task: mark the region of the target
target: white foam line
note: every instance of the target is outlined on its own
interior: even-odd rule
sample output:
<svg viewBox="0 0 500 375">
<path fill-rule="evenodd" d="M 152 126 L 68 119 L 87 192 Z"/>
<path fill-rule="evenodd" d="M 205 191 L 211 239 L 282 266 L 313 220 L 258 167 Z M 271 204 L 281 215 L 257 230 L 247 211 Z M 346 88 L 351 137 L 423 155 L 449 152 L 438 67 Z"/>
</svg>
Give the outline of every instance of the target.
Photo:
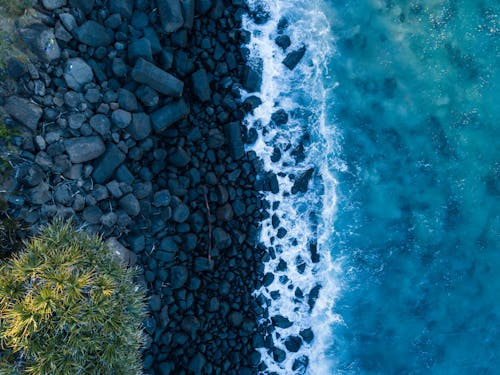
<svg viewBox="0 0 500 375">
<path fill-rule="evenodd" d="M 268 302 L 264 307 L 268 309 L 270 316 L 283 315 L 295 324 L 286 329 L 276 328 L 272 335 L 275 346 L 286 351 L 284 340 L 291 335 L 298 335 L 301 330 L 312 327 L 315 337 L 311 344 L 304 344 L 297 353 L 287 352 L 286 360 L 278 364 L 266 349 L 259 350 L 268 369 L 264 373 L 292 374 L 306 372 L 292 369 L 295 360 L 303 356 L 309 357 L 308 374 L 329 374 L 332 368 L 325 351 L 331 340 L 331 326 L 340 319 L 334 312 L 334 302 L 339 290 L 338 276 L 341 272 L 341 261 L 332 258 L 329 244 L 332 235 L 336 206 L 335 188 L 337 183 L 330 167 L 342 168 L 336 157 L 337 146 L 335 128 L 327 122 L 325 115 L 328 92 L 322 85 L 329 57 L 334 53 L 329 23 L 321 10 L 322 0 L 246 0 L 251 10 L 259 6 L 265 7 L 271 15 L 270 20 L 262 25 L 257 25 L 248 17 L 244 19 L 243 28 L 250 31 L 252 36 L 248 47 L 250 51 L 250 64 L 260 58 L 263 64 L 263 83 L 259 95 L 263 104 L 245 118 L 247 127 L 257 129 L 258 141 L 248 149 L 254 150 L 263 161 L 266 170 L 281 174 L 277 177 L 281 191 L 277 194 L 267 193 L 265 197 L 270 203 L 280 202 L 279 208 L 270 210 L 270 217 L 274 214 L 280 218 L 281 225 L 289 233 L 280 240 L 270 218 L 262 222 L 261 242 L 269 248 L 273 248 L 277 255 L 265 264 L 265 272 L 272 272 L 275 276 L 274 281 L 267 287 L 260 288 L 254 294 L 264 296 Z M 299 64 L 292 72 L 281 63 L 286 55 L 274 42 L 277 32 L 277 26 L 282 15 L 290 21 L 285 33 L 290 36 L 292 43 L 287 52 L 295 50 L 306 44 L 307 53 Z M 289 175 L 298 175 L 311 167 L 315 168 L 315 174 L 306 193 L 290 194 L 293 182 Z M 306 131 L 312 140 L 304 149 L 305 159 L 297 165 L 291 152 L 300 142 Z M 281 127 L 270 123 L 272 114 L 280 107 L 289 113 L 289 122 Z M 312 313 L 307 302 L 309 293 L 319 283 L 323 287 Z M 316 243 L 321 257 L 320 263 L 312 263 L 309 248 L 310 243 Z M 283 155 L 277 164 L 270 161 L 274 147 L 279 147 Z M 296 266 L 298 257 L 307 266 L 302 274 Z M 286 271 L 276 271 L 281 259 L 287 263 Z M 295 294 L 297 287 L 304 293 L 304 298 L 298 299 Z M 280 298 L 274 301 L 271 296 L 272 291 L 280 293 Z M 320 221 L 316 225 L 311 217 L 314 213 Z"/>
</svg>

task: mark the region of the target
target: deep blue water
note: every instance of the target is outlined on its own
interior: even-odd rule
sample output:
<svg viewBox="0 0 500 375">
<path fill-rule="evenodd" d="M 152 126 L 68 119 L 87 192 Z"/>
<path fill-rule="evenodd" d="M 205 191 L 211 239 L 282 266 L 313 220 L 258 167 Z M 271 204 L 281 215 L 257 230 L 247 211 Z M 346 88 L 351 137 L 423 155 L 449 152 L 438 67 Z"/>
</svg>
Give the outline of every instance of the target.
<svg viewBox="0 0 500 375">
<path fill-rule="evenodd" d="M 334 308 L 344 321 L 335 325 L 327 356 L 335 362 L 330 372 L 346 374 L 500 374 L 500 179 L 500 2 L 492 0 L 448 0 L 398 1 L 368 0 L 328 1 L 326 11 L 338 49 L 329 62 L 330 78 L 339 84 L 331 93 L 327 117 L 341 132 L 341 157 L 348 169 L 338 173 L 338 205 L 331 255 L 343 259 L 340 294 Z"/>
</svg>

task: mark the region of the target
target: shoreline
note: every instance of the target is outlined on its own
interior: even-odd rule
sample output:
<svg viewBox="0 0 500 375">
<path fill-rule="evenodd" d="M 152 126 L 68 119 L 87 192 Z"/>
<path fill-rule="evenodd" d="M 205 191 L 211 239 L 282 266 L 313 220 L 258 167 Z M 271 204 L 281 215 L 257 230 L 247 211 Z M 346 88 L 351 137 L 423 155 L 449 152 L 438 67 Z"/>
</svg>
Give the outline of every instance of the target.
<svg viewBox="0 0 500 375">
<path fill-rule="evenodd" d="M 248 11 L 243 1 L 199 1 L 175 1 L 159 0 L 156 11 L 145 1 L 122 0 L 107 8 L 99 2 L 72 0 L 69 8 L 58 1 L 43 1 L 43 5 L 52 4 L 55 8 L 37 15 L 39 22 L 24 27 L 21 33 L 24 41 L 38 57 L 38 64 L 11 61 L 6 71 L 14 85 L 14 95 L 4 96 L 1 104 L 13 120 L 6 125 L 21 123 L 22 134 L 12 138 L 20 153 L 13 159 L 15 174 L 10 180 L 9 214 L 31 227 L 31 232 L 56 217 L 71 218 L 81 228 L 103 234 L 131 263 L 142 266 L 149 299 L 150 316 L 144 324 L 149 337 L 143 358 L 145 374 L 194 373 L 249 374 L 258 372 L 261 358 L 255 347 L 266 335 L 256 323 L 267 314 L 251 294 L 261 286 L 265 251 L 258 243 L 258 230 L 266 206 L 256 185 L 262 170 L 257 154 L 243 150 L 246 132 L 241 120 L 254 106 L 251 101 L 240 102 L 240 88 L 255 88 L 259 77 L 247 67 L 242 46 L 248 39 L 248 32 L 240 31 L 242 15 Z M 159 14 L 167 15 L 169 21 L 159 22 Z"/>
</svg>

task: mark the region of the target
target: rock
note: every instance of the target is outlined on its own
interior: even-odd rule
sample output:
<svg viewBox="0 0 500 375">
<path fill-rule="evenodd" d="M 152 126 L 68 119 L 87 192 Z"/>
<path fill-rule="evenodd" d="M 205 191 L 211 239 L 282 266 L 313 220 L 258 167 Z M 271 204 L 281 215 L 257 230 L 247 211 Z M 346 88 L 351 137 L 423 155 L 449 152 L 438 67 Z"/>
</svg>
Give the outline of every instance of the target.
<svg viewBox="0 0 500 375">
<path fill-rule="evenodd" d="M 127 111 L 134 112 L 138 110 L 138 105 L 136 96 L 130 91 L 122 88 L 118 90 L 118 103 L 120 107 L 121 108 Z"/>
<path fill-rule="evenodd" d="M 221 228 L 215 228 L 213 232 L 213 236 L 215 247 L 219 249 L 225 249 L 229 247 L 232 243 L 232 242 L 231 238 L 227 232 L 226 232 Z"/>
<path fill-rule="evenodd" d="M 257 72 L 254 68 L 249 67 L 245 67 L 243 75 L 242 83 L 244 88 L 249 92 L 259 92 L 262 84 L 262 73 L 261 71 Z"/>
<path fill-rule="evenodd" d="M 128 72 L 128 67 L 127 65 L 122 58 L 114 58 L 112 62 L 112 71 L 115 76 L 120 78 L 126 76 Z"/>
<path fill-rule="evenodd" d="M 231 154 L 231 156 L 234 160 L 238 160 L 242 158 L 245 154 L 244 148 L 241 131 L 240 122 L 232 122 L 224 125 L 224 129 L 225 133 L 228 143 Z"/>
<path fill-rule="evenodd" d="M 128 47 L 128 57 L 130 63 L 134 63 L 137 59 L 142 58 L 148 61 L 153 62 L 153 54 L 150 41 L 146 38 L 142 38 L 131 42 Z"/>
<path fill-rule="evenodd" d="M 59 17 L 62 23 L 67 31 L 71 32 L 78 27 L 77 23 L 73 15 L 69 13 L 63 13 L 59 15 Z"/>
<path fill-rule="evenodd" d="M 212 263 L 205 257 L 197 257 L 194 259 L 194 263 L 193 268 L 195 272 L 204 272 L 211 271 L 212 269 Z"/>
<path fill-rule="evenodd" d="M 238 327 L 242 324 L 243 320 L 243 317 L 241 313 L 237 311 L 234 311 L 229 314 L 228 319 L 231 324 L 236 327 Z"/>
<path fill-rule="evenodd" d="M 289 68 L 291 70 L 293 70 L 303 57 L 306 51 L 306 47 L 304 46 L 299 49 L 295 51 L 290 52 L 283 61 L 283 64 Z"/>
<path fill-rule="evenodd" d="M 183 26 L 187 29 L 191 29 L 193 26 L 195 11 L 195 0 L 180 0 L 184 20 L 184 24 Z"/>
<path fill-rule="evenodd" d="M 156 192 L 154 195 L 153 201 L 153 205 L 156 207 L 164 207 L 168 206 L 171 200 L 171 196 L 169 191 L 167 190 L 163 190 Z"/>
<path fill-rule="evenodd" d="M 64 140 L 64 145 L 72 163 L 83 163 L 95 159 L 99 157 L 104 153 L 106 149 L 104 144 L 102 140 L 99 136 L 91 136 L 85 137 L 71 138 Z"/>
<path fill-rule="evenodd" d="M 94 6 L 95 2 L 95 0 L 69 0 L 69 6 L 72 8 L 77 8 L 81 10 L 84 14 L 86 14 L 90 13 Z"/>
<path fill-rule="evenodd" d="M 191 78 L 193 87 L 193 91 L 196 96 L 203 102 L 209 101 L 211 97 L 211 92 L 208 77 L 206 72 L 204 69 L 200 69 L 192 74 Z"/>
<path fill-rule="evenodd" d="M 45 8 L 49 10 L 54 10 L 62 7 L 66 5 L 67 1 L 65 0 L 42 0 L 42 3 Z"/>
<path fill-rule="evenodd" d="M 114 125 L 115 125 L 119 128 L 123 129 L 127 127 L 131 122 L 132 121 L 132 117 L 131 113 L 122 109 L 118 109 L 113 112 L 111 116 L 111 119 Z"/>
<path fill-rule="evenodd" d="M 97 206 L 88 206 L 90 207 L 86 207 L 83 211 L 83 219 L 87 222 L 91 224 L 98 224 L 102 215 L 102 210 Z"/>
<path fill-rule="evenodd" d="M 273 355 L 273 359 L 278 363 L 279 363 L 283 362 L 286 358 L 286 352 L 278 348 L 273 348 L 273 352 L 272 350 Z"/>
<path fill-rule="evenodd" d="M 280 35 L 279 36 L 275 38 L 275 43 L 284 50 L 285 50 L 291 45 L 291 41 L 288 35 Z"/>
<path fill-rule="evenodd" d="M 161 309 L 161 296 L 157 294 L 153 294 L 149 299 L 149 306 L 151 311 L 156 312 L 160 311 Z"/>
<path fill-rule="evenodd" d="M 221 148 L 224 144 L 225 143 L 225 139 L 224 134 L 217 129 L 211 129 L 209 132 L 209 136 L 207 140 L 207 143 L 208 147 L 217 150 Z"/>
<path fill-rule="evenodd" d="M 178 223 L 182 223 L 186 221 L 188 219 L 190 212 L 189 207 L 183 204 L 180 204 L 174 209 L 173 214 L 173 220 Z"/>
<path fill-rule="evenodd" d="M 172 289 L 178 289 L 184 286 L 184 285 L 187 281 L 188 277 L 188 271 L 186 267 L 182 266 L 173 266 L 170 270 L 170 282 Z"/>
<path fill-rule="evenodd" d="M 102 136 L 104 136 L 108 134 L 110 130 L 111 126 L 110 120 L 105 115 L 101 114 L 97 114 L 90 119 L 90 125 L 94 131 L 95 131 Z"/>
<path fill-rule="evenodd" d="M 221 221 L 229 221 L 233 219 L 234 215 L 232 207 L 229 203 L 217 208 L 216 215 L 217 219 Z"/>
<path fill-rule="evenodd" d="M 321 285 L 315 285 L 311 290 L 308 296 L 308 300 L 307 302 L 310 308 L 310 311 L 312 311 L 319 296 L 319 293 L 321 289 Z"/>
<path fill-rule="evenodd" d="M 309 363 L 309 358 L 306 356 L 301 356 L 295 360 L 293 363 L 292 368 L 293 371 L 298 371 L 295 373 L 303 374 L 305 373 L 308 367 Z"/>
<path fill-rule="evenodd" d="M 314 335 L 311 328 L 306 328 L 308 329 L 301 330 L 299 334 L 307 344 L 311 343 L 314 338 Z"/>
<path fill-rule="evenodd" d="M 131 73 L 131 77 L 136 81 L 144 84 L 152 88 L 165 95 L 176 97 L 181 97 L 183 90 L 183 82 L 175 77 L 142 58 L 139 58 Z"/>
<path fill-rule="evenodd" d="M 128 194 L 121 198 L 119 202 L 120 206 L 128 215 L 133 216 L 137 216 L 140 212 L 140 206 L 139 202 L 136 197 L 132 194 Z"/>
<path fill-rule="evenodd" d="M 201 374 L 203 373 L 203 369 L 205 366 L 206 360 L 204 356 L 200 353 L 196 353 L 191 359 L 188 366 L 188 370 L 192 372 L 194 374 Z"/>
<path fill-rule="evenodd" d="M 110 212 L 108 213 L 103 215 L 100 220 L 101 224 L 108 228 L 112 228 L 117 222 L 118 218 L 116 213 L 114 212 Z"/>
<path fill-rule="evenodd" d="M 271 318 L 273 325 L 279 328 L 281 328 L 285 329 L 290 327 L 294 324 L 288 320 L 289 319 L 281 315 L 276 315 Z"/>
<path fill-rule="evenodd" d="M 157 132 L 162 132 L 175 123 L 180 120 L 187 116 L 190 112 L 189 107 L 183 99 L 173 102 L 168 104 L 153 113 L 150 117 L 153 125 L 154 130 Z"/>
<path fill-rule="evenodd" d="M 308 188 L 308 184 L 314 172 L 314 168 L 310 168 L 305 172 L 300 175 L 295 181 L 293 185 L 291 190 L 292 194 L 296 194 L 300 192 L 305 193 L 307 192 Z"/>
<path fill-rule="evenodd" d="M 111 13 L 118 13 L 122 15 L 123 17 L 127 18 L 131 18 L 133 12 L 134 4 L 134 0 L 111 0 L 113 1 L 109 1 L 109 9 Z"/>
<path fill-rule="evenodd" d="M 96 183 L 102 184 L 109 180 L 113 175 L 114 171 L 125 161 L 126 157 L 124 153 L 120 151 L 116 145 L 110 143 L 107 148 L 104 154 L 101 158 L 96 164 L 95 168 L 92 175 Z"/>
<path fill-rule="evenodd" d="M 196 11 L 197 13 L 202 15 L 205 14 L 212 8 L 213 4 L 213 0 L 197 0 L 196 3 Z"/>
<path fill-rule="evenodd" d="M 161 362 L 159 366 L 159 375 L 171 375 L 175 367 L 173 363 L 171 362 Z"/>
<path fill-rule="evenodd" d="M 35 164 L 31 165 L 22 165 L 18 168 L 16 176 L 16 180 L 22 185 L 28 188 L 31 188 L 39 185 L 43 180 L 44 176 L 43 172 L 40 167 Z"/>
<path fill-rule="evenodd" d="M 188 165 L 191 160 L 191 158 L 189 154 L 182 148 L 178 146 L 168 158 L 169 163 L 174 166 L 177 167 L 182 168 Z"/>
<path fill-rule="evenodd" d="M 136 94 L 139 99 L 145 106 L 149 107 L 153 107 L 159 104 L 159 94 L 153 89 L 148 86 L 144 85 L 142 85 L 136 90 Z"/>
<path fill-rule="evenodd" d="M 94 76 L 92 70 L 88 64 L 84 60 L 80 58 L 72 58 L 67 61 L 64 72 L 64 78 L 68 87 L 76 91 L 80 91 L 83 86 L 88 83 L 92 81 Z"/>
<path fill-rule="evenodd" d="M 167 33 L 171 33 L 176 31 L 183 26 L 184 22 L 181 5 L 179 0 L 156 0 L 157 4 L 159 16 L 162 24 L 162 30 Z"/>
<path fill-rule="evenodd" d="M 124 265 L 130 266 L 134 266 L 137 260 L 137 256 L 120 243 L 116 237 L 109 237 L 105 242 L 105 244 L 111 252 L 115 261 Z"/>
<path fill-rule="evenodd" d="M 302 341 L 300 337 L 298 336 L 290 336 L 286 338 L 285 342 L 285 346 L 289 352 L 297 352 L 299 351 L 301 346 L 302 346 Z"/>
<path fill-rule="evenodd" d="M 90 20 L 85 22 L 79 27 L 75 31 L 76 38 L 82 43 L 86 44 L 93 47 L 107 46 L 111 44 L 113 40 L 112 34 L 108 32 L 104 26 L 94 21 Z"/>
<path fill-rule="evenodd" d="M 132 116 L 132 121 L 130 125 L 129 125 L 127 129 L 131 136 L 136 140 L 142 140 L 146 138 L 150 135 L 151 131 L 151 125 L 149 116 L 145 113 L 134 113 Z"/>
<path fill-rule="evenodd" d="M 54 29 L 49 28 L 44 25 L 36 23 L 19 30 L 21 37 L 29 47 L 39 58 L 48 62 L 59 59 L 61 55 L 60 48 L 55 38 Z"/>
<path fill-rule="evenodd" d="M 275 123 L 277 125 L 285 125 L 288 121 L 288 116 L 287 112 L 283 109 L 279 109 L 278 111 L 274 112 L 271 116 L 271 121 Z"/>
<path fill-rule="evenodd" d="M 4 106 L 5 111 L 16 120 L 34 132 L 36 131 L 40 119 L 41 119 L 43 112 L 42 108 L 26 99 L 16 96 L 12 96 L 6 99 Z"/>
</svg>

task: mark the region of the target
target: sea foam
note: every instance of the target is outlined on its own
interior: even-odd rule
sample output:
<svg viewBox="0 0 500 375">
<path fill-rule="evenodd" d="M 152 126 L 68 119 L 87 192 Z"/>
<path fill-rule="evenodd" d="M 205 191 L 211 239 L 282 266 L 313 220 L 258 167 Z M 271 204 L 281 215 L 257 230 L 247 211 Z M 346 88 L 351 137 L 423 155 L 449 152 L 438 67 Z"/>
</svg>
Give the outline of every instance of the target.
<svg viewBox="0 0 500 375">
<path fill-rule="evenodd" d="M 338 156 L 337 135 L 332 121 L 326 118 L 326 108 L 331 94 L 324 86 L 325 79 L 332 88 L 332 78 L 328 76 L 327 62 L 335 51 L 328 20 L 321 10 L 324 5 L 321 0 L 247 0 L 251 12 L 269 13 L 269 21 L 257 25 L 250 15 L 243 20 L 243 28 L 251 32 L 251 42 L 246 46 L 249 50 L 249 65 L 262 66 L 262 85 L 260 93 L 243 93 L 244 97 L 255 94 L 261 98 L 262 104 L 246 117 L 247 129 L 254 128 L 258 134 L 258 140 L 247 149 L 252 150 L 262 159 L 265 169 L 277 175 L 280 190 L 278 194 L 266 193 L 265 198 L 270 204 L 269 218 L 263 221 L 260 240 L 269 250 L 270 259 L 265 265 L 265 272 L 274 274 L 274 282 L 255 291 L 257 297 L 261 296 L 270 317 L 281 315 L 294 323 L 290 328 L 277 328 L 271 333 L 275 347 L 286 352 L 286 359 L 282 362 L 273 350 L 259 349 L 267 369 L 262 373 L 295 374 L 331 374 L 330 354 L 326 352 L 332 340 L 331 326 L 342 320 L 334 313 L 334 302 L 339 290 L 338 278 L 341 272 L 341 261 L 331 256 L 330 240 L 333 232 L 336 207 L 336 181 L 334 171 L 343 167 Z M 311 327 L 315 338 L 310 344 L 303 342 L 297 353 L 287 350 L 285 343 L 287 337 L 296 336 Z M 282 62 L 288 53 L 306 46 L 306 55 L 292 72 Z M 313 167 L 314 171 L 307 192 L 291 193 L 296 178 Z M 282 32 L 290 37 L 292 44 L 285 52 L 273 41 L 279 35 L 278 25 L 285 18 L 289 24 Z M 279 125 L 271 121 L 272 114 L 283 108 L 289 116 L 287 124 Z M 279 161 L 272 162 L 273 153 L 282 155 Z M 317 248 L 319 262 L 314 257 Z M 319 297 L 315 297 L 319 288 Z M 261 321 L 264 325 L 270 321 Z"/>
</svg>

